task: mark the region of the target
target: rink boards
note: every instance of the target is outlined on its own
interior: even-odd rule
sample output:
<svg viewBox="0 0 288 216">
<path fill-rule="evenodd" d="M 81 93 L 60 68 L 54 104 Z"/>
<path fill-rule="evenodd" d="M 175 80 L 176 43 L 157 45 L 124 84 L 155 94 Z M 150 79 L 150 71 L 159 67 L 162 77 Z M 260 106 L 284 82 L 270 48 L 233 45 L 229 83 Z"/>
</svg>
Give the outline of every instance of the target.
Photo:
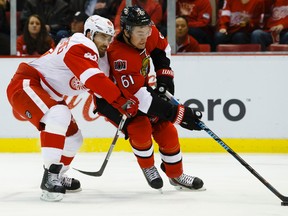
<svg viewBox="0 0 288 216">
<path fill-rule="evenodd" d="M 231 148 L 236 152 L 251 153 L 288 153 L 288 139 L 243 139 L 227 138 L 222 140 Z M 226 152 L 218 143 L 211 138 L 180 138 L 181 148 L 182 152 L 193 153 L 217 153 Z M 38 138 L 2 138 L 0 141 L 0 152 L 17 152 L 21 153 L 40 152 L 40 143 Z M 85 138 L 83 145 L 80 150 L 80 152 L 107 152 L 112 142 L 112 138 Z M 132 152 L 131 146 L 128 141 L 123 138 L 119 138 L 115 146 L 114 151 L 119 152 Z M 158 153 L 158 145 L 154 143 L 154 151 Z"/>
<path fill-rule="evenodd" d="M 286 70 L 288 66 L 288 56 L 283 54 L 277 55 L 207 55 L 171 56 L 171 63 L 175 73 L 176 97 L 184 104 L 203 111 L 202 121 L 234 150 L 240 152 L 255 152 L 288 153 L 288 109 L 287 86 L 288 74 Z M 28 62 L 34 58 L 0 58 L 0 63 L 2 71 L 2 79 L 0 89 L 0 101 L 1 105 L 0 116 L 0 152 L 40 152 L 38 133 L 33 126 L 13 113 L 6 97 L 6 88 L 19 63 L 23 61 Z M 80 127 L 84 137 L 84 144 L 80 150 L 84 152 L 107 151 L 115 134 L 116 128 L 102 118 L 92 113 L 93 104 L 88 94 L 84 94 L 77 97 L 66 98 L 67 103 Z M 189 131 L 177 126 L 183 152 L 220 152 L 226 151 L 205 132 Z M 123 135 L 116 144 L 115 151 L 132 151 L 128 141 L 123 140 Z M 152 85 L 155 81 L 155 76 L 152 72 L 149 77 Z M 157 151 L 157 144 L 154 150 Z"/>
</svg>

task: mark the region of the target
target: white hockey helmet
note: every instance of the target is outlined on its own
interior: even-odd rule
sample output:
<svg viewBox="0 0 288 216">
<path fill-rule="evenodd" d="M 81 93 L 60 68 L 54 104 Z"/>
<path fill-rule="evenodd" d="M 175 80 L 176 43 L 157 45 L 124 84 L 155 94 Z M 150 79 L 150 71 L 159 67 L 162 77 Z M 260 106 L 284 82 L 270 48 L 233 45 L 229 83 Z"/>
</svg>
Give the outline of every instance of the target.
<svg viewBox="0 0 288 216">
<path fill-rule="evenodd" d="M 84 32 L 85 36 L 88 30 L 89 30 L 91 34 L 90 38 L 93 42 L 93 40 L 95 33 L 103 33 L 109 35 L 113 37 L 115 33 L 114 26 L 112 22 L 108 19 L 100 16 L 98 15 L 92 15 L 85 21 L 84 28 Z"/>
</svg>

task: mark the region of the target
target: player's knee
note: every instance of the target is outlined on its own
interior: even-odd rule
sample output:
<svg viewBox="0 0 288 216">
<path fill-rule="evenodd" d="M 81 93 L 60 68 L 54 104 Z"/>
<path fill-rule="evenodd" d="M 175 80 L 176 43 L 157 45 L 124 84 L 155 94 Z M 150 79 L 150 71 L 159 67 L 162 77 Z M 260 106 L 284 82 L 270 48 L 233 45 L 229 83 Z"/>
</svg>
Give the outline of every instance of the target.
<svg viewBox="0 0 288 216">
<path fill-rule="evenodd" d="M 165 149 L 165 151 L 169 152 L 173 152 L 178 151 L 180 147 L 178 133 L 175 127 L 171 122 L 165 121 L 166 122 L 161 122 L 154 126 L 153 129 L 153 136 L 158 145 L 159 145 L 160 149 Z"/>
<path fill-rule="evenodd" d="M 72 118 L 68 127 L 68 129 L 66 133 L 66 137 L 72 136 L 77 133 L 79 129 L 77 124 L 73 118 Z"/>
<path fill-rule="evenodd" d="M 45 131 L 58 134 L 65 135 L 71 120 L 71 112 L 67 106 L 63 105 L 56 105 L 52 107 L 51 107 L 47 113 L 45 113 L 45 114 L 41 120 L 45 125 Z"/>
<path fill-rule="evenodd" d="M 127 129 L 131 144 L 137 146 L 142 147 L 146 146 L 146 147 L 151 145 L 152 141 L 151 137 L 152 133 L 152 129 L 151 124 L 148 118 L 144 116 L 138 116 L 138 117 L 128 124 Z"/>
</svg>

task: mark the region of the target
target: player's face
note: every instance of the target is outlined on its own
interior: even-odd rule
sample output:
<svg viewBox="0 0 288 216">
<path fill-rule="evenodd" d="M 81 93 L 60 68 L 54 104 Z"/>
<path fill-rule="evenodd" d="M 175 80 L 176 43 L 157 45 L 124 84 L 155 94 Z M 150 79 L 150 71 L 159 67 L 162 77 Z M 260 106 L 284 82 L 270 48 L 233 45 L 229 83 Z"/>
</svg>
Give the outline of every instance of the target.
<svg viewBox="0 0 288 216">
<path fill-rule="evenodd" d="M 96 33 L 94 37 L 93 41 L 97 47 L 99 52 L 100 57 L 101 57 L 105 56 L 105 52 L 106 52 L 108 47 L 112 40 L 112 36 L 102 33 Z"/>
<path fill-rule="evenodd" d="M 136 48 L 140 49 L 144 49 L 146 45 L 147 39 L 151 34 L 151 27 L 149 26 L 134 26 L 131 32 L 130 39 L 130 43 L 136 47 Z"/>
</svg>

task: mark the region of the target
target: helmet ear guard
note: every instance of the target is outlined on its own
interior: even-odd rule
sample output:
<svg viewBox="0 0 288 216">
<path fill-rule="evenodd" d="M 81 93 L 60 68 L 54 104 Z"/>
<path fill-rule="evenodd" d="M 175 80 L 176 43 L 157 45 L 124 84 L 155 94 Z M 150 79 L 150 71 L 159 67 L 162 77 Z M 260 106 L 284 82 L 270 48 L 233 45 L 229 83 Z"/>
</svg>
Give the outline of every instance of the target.
<svg viewBox="0 0 288 216">
<path fill-rule="evenodd" d="M 109 19 L 102 17 L 98 15 L 92 15 L 94 16 L 90 16 L 85 22 L 84 27 L 84 32 L 85 36 L 89 31 L 90 33 L 90 39 L 93 40 L 95 33 L 101 33 L 112 36 L 113 37 L 115 33 L 114 26 L 113 24 Z"/>
</svg>

